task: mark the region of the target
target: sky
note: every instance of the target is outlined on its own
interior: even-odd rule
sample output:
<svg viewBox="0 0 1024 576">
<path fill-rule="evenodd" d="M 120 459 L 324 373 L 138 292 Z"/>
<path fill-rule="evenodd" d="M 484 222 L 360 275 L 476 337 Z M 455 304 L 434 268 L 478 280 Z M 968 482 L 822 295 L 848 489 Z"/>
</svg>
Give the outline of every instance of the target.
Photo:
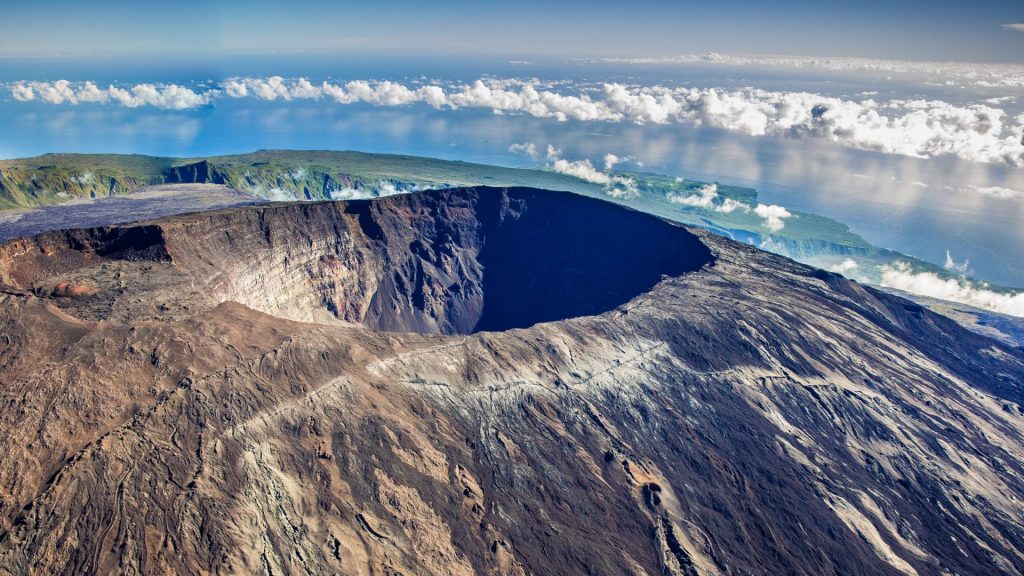
<svg viewBox="0 0 1024 576">
<path fill-rule="evenodd" d="M 1000 63 L 1024 63 L 1024 3 L 1003 0 L 955 1 L 852 2 L 728 0 L 709 2 L 659 0 L 564 2 L 521 0 L 508 3 L 454 0 L 443 3 L 391 0 L 360 2 L 313 0 L 285 2 L 258 0 L 147 2 L 143 1 L 3 0 L 0 22 L 0 56 L 61 54 L 118 55 L 311 51 L 356 54 L 480 55 L 578 57 L 633 57 L 709 52 L 834 56 Z"/>
</svg>

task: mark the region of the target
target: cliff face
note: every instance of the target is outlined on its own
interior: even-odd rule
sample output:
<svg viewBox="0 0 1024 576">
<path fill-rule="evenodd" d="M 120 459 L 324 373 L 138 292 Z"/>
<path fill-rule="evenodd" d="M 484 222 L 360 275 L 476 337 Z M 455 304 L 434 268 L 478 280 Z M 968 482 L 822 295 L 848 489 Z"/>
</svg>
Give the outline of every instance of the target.
<svg viewBox="0 0 1024 576">
<path fill-rule="evenodd" d="M 698 238 L 679 226 L 602 202 L 566 194 L 526 190 L 505 193 L 464 190 L 404 195 L 384 202 L 312 203 L 214 212 L 170 218 L 151 224 L 51 232 L 0 246 L 0 277 L 17 286 L 47 292 L 54 283 L 86 276 L 103 291 L 94 304 L 106 299 L 106 305 L 92 320 L 137 319 L 146 312 L 132 305 L 138 293 L 120 289 L 128 276 L 176 275 L 175 290 L 157 290 L 147 298 L 189 299 L 206 309 L 224 301 L 234 301 L 276 316 L 300 321 L 360 323 L 375 330 L 448 334 L 526 327 L 536 323 L 604 312 L 653 287 L 665 275 L 678 275 L 710 263 L 712 256 Z M 188 297 L 178 293 L 178 284 L 186 277 L 191 285 Z M 616 221 L 615 235 L 599 224 Z M 97 265 L 109 272 L 93 273 Z"/>
<path fill-rule="evenodd" d="M 1024 571 L 1024 353 L 970 333 L 919 306 L 728 240 L 585 198 L 531 190 L 468 189 L 426 193 L 361 202 L 274 205 L 175 217 L 137 225 L 50 233 L 0 246 L 0 427 L 0 573 L 705 574 L 1012 574 Z"/>
</svg>

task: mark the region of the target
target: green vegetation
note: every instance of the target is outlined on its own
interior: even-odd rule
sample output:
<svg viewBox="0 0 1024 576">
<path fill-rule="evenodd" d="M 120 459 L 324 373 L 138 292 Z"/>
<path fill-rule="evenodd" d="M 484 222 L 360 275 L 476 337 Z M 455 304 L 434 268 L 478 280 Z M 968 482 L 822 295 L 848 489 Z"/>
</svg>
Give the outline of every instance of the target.
<svg viewBox="0 0 1024 576">
<path fill-rule="evenodd" d="M 261 151 L 249 154 L 203 158 L 167 158 L 130 155 L 50 154 L 26 159 L 0 160 L 0 209 L 27 208 L 61 203 L 78 198 L 90 198 L 126 194 L 142 186 L 182 181 L 182 176 L 195 176 L 197 172 L 185 168 L 203 164 L 206 171 L 199 180 L 227 184 L 237 189 L 272 199 L 327 199 L 345 193 L 374 194 L 442 186 L 524 186 L 587 193 L 600 193 L 600 186 L 571 177 L 541 170 L 506 168 L 409 156 L 323 151 Z"/>
<path fill-rule="evenodd" d="M 139 187 L 163 182 L 163 173 L 177 160 L 137 155 L 105 155 L 48 154 L 38 157 L 13 160 L 0 160 L 0 209 L 25 208 L 59 203 L 78 198 L 91 198 L 122 194 L 126 194 Z"/>
</svg>

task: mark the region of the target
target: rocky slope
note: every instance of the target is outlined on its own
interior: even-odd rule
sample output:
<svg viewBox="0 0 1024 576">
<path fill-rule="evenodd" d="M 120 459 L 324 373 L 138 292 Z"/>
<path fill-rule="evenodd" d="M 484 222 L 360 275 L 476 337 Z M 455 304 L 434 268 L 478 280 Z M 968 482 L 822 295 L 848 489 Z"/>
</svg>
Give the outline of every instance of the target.
<svg viewBox="0 0 1024 576">
<path fill-rule="evenodd" d="M 720 237 L 590 199 L 534 190 L 481 188 L 419 193 L 370 201 L 269 205 L 174 217 L 131 225 L 53 232 L 0 246 L 0 543 L 0 573 L 453 574 L 1015 574 L 1024 570 L 1024 352 L 971 333 L 915 304 Z"/>
</svg>

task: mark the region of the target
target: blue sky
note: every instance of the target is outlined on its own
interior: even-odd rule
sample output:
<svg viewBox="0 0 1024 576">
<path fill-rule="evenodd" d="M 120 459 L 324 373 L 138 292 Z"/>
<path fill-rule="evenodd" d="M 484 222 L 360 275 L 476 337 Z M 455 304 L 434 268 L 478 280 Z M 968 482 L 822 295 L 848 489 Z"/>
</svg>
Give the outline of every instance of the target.
<svg viewBox="0 0 1024 576">
<path fill-rule="evenodd" d="M 992 1 L 957 2 L 943 1 L 828 3 L 800 0 L 776 3 L 736 0 L 701 2 L 639 0 L 631 2 L 559 2 L 528 0 L 507 3 L 452 0 L 440 6 L 429 2 L 382 0 L 374 2 L 264 1 L 87 2 L 64 0 L 4 0 L 0 28 L 0 54 L 174 54 L 195 52 L 322 51 L 337 53 L 512 56 L 650 56 L 713 51 L 733 53 L 810 55 L 991 62 L 1024 62 L 1024 32 L 1003 25 L 1024 22 L 1024 2 Z"/>
</svg>

